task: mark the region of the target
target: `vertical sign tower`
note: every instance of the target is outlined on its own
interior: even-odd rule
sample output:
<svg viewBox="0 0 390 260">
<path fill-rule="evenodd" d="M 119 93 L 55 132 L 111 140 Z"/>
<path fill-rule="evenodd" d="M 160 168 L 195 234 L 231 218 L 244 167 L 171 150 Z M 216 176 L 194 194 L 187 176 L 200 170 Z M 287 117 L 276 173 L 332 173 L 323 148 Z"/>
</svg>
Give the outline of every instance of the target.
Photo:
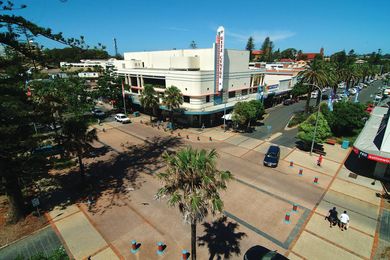
<svg viewBox="0 0 390 260">
<path fill-rule="evenodd" d="M 216 92 L 215 99 L 215 103 L 221 103 L 222 101 L 223 82 L 224 68 L 224 44 L 225 40 L 224 33 L 224 27 L 220 26 L 217 30 L 216 40 L 215 47 L 215 94 Z"/>
</svg>

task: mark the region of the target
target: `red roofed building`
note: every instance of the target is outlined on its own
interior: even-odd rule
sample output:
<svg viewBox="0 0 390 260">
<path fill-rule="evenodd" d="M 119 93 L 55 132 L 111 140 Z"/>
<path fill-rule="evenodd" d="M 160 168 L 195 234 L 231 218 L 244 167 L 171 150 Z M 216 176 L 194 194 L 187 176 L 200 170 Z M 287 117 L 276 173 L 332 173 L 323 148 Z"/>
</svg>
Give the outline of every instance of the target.
<svg viewBox="0 0 390 260">
<path fill-rule="evenodd" d="M 279 60 L 279 62 L 290 63 L 294 63 L 295 61 L 295 60 L 287 58 L 283 58 Z"/>
<path fill-rule="evenodd" d="M 252 53 L 253 60 L 257 60 L 261 58 L 260 57 L 263 53 L 263 51 L 261 50 L 253 50 Z"/>
</svg>

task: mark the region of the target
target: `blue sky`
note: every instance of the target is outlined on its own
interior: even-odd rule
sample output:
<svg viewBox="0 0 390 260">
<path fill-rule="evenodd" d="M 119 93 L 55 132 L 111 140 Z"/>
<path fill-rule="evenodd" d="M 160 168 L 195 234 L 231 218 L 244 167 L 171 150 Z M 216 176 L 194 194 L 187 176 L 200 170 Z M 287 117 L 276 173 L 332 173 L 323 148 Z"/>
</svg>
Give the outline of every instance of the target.
<svg viewBox="0 0 390 260">
<path fill-rule="evenodd" d="M 226 48 L 243 49 L 249 36 L 254 36 L 256 48 L 260 48 L 262 42 L 266 36 L 270 36 L 276 47 L 282 50 L 289 47 L 301 49 L 305 52 L 318 52 L 320 48 L 324 47 L 326 55 L 344 49 L 348 51 L 353 48 L 358 54 L 376 51 L 381 48 L 384 53 L 390 53 L 390 0 L 297 0 L 217 1 L 208 0 L 188 1 L 158 0 L 153 1 L 143 0 L 134 1 L 126 0 L 16 0 L 13 2 L 27 4 L 28 8 L 14 13 L 23 16 L 42 26 L 49 27 L 55 32 L 63 32 L 64 36 L 71 37 L 85 36 L 88 44 L 95 45 L 99 42 L 106 46 L 109 52 L 113 53 L 113 38 L 117 38 L 119 52 L 181 48 L 188 48 L 191 41 L 195 41 L 200 49 L 211 47 L 214 40 L 217 27 L 221 25 L 225 27 L 226 35 Z M 43 44 L 48 47 L 59 46 L 44 40 Z"/>
</svg>

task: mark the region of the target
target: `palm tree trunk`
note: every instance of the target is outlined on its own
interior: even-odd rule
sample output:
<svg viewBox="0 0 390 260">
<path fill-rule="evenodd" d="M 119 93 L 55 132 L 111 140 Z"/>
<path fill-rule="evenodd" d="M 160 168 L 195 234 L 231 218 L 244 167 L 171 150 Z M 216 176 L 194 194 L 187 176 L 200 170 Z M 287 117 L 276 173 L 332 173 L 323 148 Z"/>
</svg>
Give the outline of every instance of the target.
<svg viewBox="0 0 390 260">
<path fill-rule="evenodd" d="M 174 121 L 173 123 L 173 112 L 171 109 L 169 113 L 170 115 L 170 120 L 173 128 Z"/>
<path fill-rule="evenodd" d="M 321 91 L 317 90 L 317 94 L 316 105 L 318 106 L 319 105 L 322 93 Z"/>
<path fill-rule="evenodd" d="M 194 220 L 191 224 L 191 258 L 192 260 L 196 260 L 196 220 Z"/>
<path fill-rule="evenodd" d="M 12 223 L 16 223 L 23 215 L 24 204 L 23 203 L 23 197 L 17 176 L 11 173 L 10 175 L 6 176 L 5 177 L 5 189 L 9 204 L 8 222 Z"/>
<path fill-rule="evenodd" d="M 305 113 L 308 114 L 309 110 L 310 103 L 311 93 L 311 89 L 309 89 L 307 93 L 307 97 L 305 107 Z"/>
</svg>

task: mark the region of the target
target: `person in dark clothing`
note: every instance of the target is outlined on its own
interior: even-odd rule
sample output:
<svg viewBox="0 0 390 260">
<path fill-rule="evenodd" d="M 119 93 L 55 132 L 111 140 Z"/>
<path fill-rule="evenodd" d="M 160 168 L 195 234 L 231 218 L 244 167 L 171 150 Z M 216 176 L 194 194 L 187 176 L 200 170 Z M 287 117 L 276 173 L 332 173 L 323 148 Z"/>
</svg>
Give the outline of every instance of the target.
<svg viewBox="0 0 390 260">
<path fill-rule="evenodd" d="M 335 226 L 338 222 L 338 213 L 336 209 L 336 207 L 332 207 L 334 208 L 330 209 L 328 215 L 325 219 L 327 219 L 329 221 L 330 225 L 330 227 Z"/>
</svg>

